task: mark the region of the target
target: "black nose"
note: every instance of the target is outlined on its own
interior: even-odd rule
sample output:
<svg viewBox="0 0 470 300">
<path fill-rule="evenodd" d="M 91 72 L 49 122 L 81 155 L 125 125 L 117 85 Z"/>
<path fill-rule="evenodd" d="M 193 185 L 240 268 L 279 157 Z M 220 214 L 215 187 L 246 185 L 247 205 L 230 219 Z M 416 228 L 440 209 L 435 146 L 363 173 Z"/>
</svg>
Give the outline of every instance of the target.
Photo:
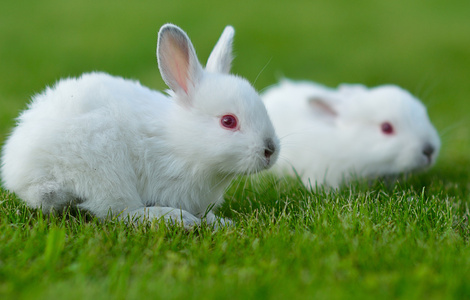
<svg viewBox="0 0 470 300">
<path fill-rule="evenodd" d="M 274 152 L 275 152 L 276 148 L 274 143 L 272 139 L 271 140 L 270 138 L 265 140 L 265 147 L 264 154 L 267 159 L 269 159 Z"/>
<path fill-rule="evenodd" d="M 423 149 L 422 153 L 427 157 L 430 162 L 431 160 L 432 154 L 433 154 L 435 150 L 433 146 L 429 144 L 426 144 Z"/>
</svg>

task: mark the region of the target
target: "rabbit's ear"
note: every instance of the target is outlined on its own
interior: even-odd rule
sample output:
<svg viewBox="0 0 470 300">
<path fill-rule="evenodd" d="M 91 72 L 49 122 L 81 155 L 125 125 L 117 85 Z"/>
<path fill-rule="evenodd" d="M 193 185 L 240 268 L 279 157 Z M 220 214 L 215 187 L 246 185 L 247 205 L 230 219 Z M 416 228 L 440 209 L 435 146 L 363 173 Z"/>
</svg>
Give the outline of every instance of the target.
<svg viewBox="0 0 470 300">
<path fill-rule="evenodd" d="M 226 26 L 222 34 L 214 48 L 211 53 L 208 59 L 206 66 L 206 71 L 217 73 L 229 73 L 231 67 L 231 63 L 233 59 L 232 52 L 232 46 L 234 34 L 234 30 L 232 26 Z"/>
<path fill-rule="evenodd" d="M 317 115 L 330 119 L 334 119 L 338 116 L 338 112 L 331 101 L 328 100 L 318 96 L 314 96 L 316 97 L 309 97 L 308 102 L 309 106 L 313 112 Z"/>
<path fill-rule="evenodd" d="M 170 24 L 165 24 L 160 30 L 158 35 L 157 58 L 160 71 L 163 79 L 168 86 L 177 94 L 183 93 L 189 95 L 192 89 L 196 86 L 203 76 L 203 69 L 199 62 L 192 44 L 186 33 L 177 26 Z M 188 99 L 189 97 L 184 97 Z"/>
</svg>

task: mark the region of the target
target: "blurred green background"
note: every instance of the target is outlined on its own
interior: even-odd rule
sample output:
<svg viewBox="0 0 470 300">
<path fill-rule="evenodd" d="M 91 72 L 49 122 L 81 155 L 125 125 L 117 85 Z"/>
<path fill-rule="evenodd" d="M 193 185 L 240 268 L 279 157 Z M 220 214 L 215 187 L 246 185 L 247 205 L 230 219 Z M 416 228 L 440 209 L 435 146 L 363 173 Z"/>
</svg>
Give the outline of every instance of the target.
<svg viewBox="0 0 470 300">
<path fill-rule="evenodd" d="M 31 95 L 41 91 L 61 77 L 76 76 L 84 72 L 99 70 L 126 77 L 138 79 L 144 84 L 155 89 L 166 88 L 159 74 L 155 57 L 157 31 L 164 23 L 171 22 L 183 28 L 189 34 L 203 65 L 225 25 L 232 24 L 236 29 L 233 72 L 247 78 L 260 90 L 274 83 L 282 76 L 299 79 L 309 79 L 332 86 L 345 82 L 365 84 L 371 86 L 388 83 L 399 84 L 426 102 L 432 120 L 442 135 L 443 148 L 438 167 L 453 169 L 456 165 L 468 169 L 470 150 L 470 83 L 470 1 L 405 0 L 385 1 L 362 0 L 288 1 L 203 1 L 107 1 L 62 1 L 52 0 L 34 1 L 2 0 L 0 4 L 0 144 L 4 141 L 19 111 L 25 107 Z"/>
</svg>

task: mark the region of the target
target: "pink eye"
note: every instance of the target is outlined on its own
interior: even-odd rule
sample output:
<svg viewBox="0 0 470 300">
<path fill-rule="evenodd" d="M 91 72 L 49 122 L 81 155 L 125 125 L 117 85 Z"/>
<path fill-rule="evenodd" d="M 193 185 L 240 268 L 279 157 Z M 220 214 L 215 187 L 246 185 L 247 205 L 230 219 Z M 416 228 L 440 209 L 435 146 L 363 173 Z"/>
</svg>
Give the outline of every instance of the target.
<svg viewBox="0 0 470 300">
<path fill-rule="evenodd" d="M 389 135 L 393 134 L 394 133 L 394 129 L 392 125 L 389 122 L 385 122 L 381 124 L 381 129 L 384 134 Z"/>
<path fill-rule="evenodd" d="M 238 121 L 236 117 L 237 116 L 231 115 L 223 115 L 220 120 L 222 127 L 226 128 L 224 129 L 234 130 L 238 130 Z"/>
</svg>

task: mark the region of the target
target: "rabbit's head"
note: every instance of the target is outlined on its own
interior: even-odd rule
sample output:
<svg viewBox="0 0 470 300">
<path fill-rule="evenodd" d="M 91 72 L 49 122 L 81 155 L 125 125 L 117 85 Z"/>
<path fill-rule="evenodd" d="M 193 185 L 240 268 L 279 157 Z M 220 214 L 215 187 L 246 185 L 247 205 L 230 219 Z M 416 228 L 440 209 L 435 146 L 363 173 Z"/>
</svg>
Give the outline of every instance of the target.
<svg viewBox="0 0 470 300">
<path fill-rule="evenodd" d="M 176 26 L 168 24 L 161 28 L 158 40 L 157 57 L 162 77 L 171 90 L 171 94 L 177 105 L 169 119 L 168 133 L 173 144 L 175 153 L 197 168 L 206 168 L 208 172 L 215 172 L 228 175 L 253 173 L 271 167 L 276 161 L 279 151 L 279 142 L 264 105 L 256 91 L 245 79 L 229 74 L 232 57 L 232 44 L 234 33 L 233 27 L 227 26 L 209 57 L 205 70 L 199 62 L 192 44 L 186 33 Z"/>
<path fill-rule="evenodd" d="M 321 97 L 314 97 L 309 99 L 309 105 L 319 114 L 325 116 L 331 126 L 335 126 L 338 133 L 337 138 L 341 139 L 342 148 L 330 149 L 334 152 L 345 152 L 349 158 L 353 160 L 354 169 L 365 175 L 372 176 L 394 174 L 427 168 L 435 163 L 440 147 L 440 140 L 437 132 L 429 119 L 425 106 L 408 92 L 394 85 L 386 85 L 368 89 L 361 85 L 341 85 L 336 93 L 330 93 L 334 99 L 325 100 Z M 339 158 L 346 155 L 338 153 Z"/>
</svg>

